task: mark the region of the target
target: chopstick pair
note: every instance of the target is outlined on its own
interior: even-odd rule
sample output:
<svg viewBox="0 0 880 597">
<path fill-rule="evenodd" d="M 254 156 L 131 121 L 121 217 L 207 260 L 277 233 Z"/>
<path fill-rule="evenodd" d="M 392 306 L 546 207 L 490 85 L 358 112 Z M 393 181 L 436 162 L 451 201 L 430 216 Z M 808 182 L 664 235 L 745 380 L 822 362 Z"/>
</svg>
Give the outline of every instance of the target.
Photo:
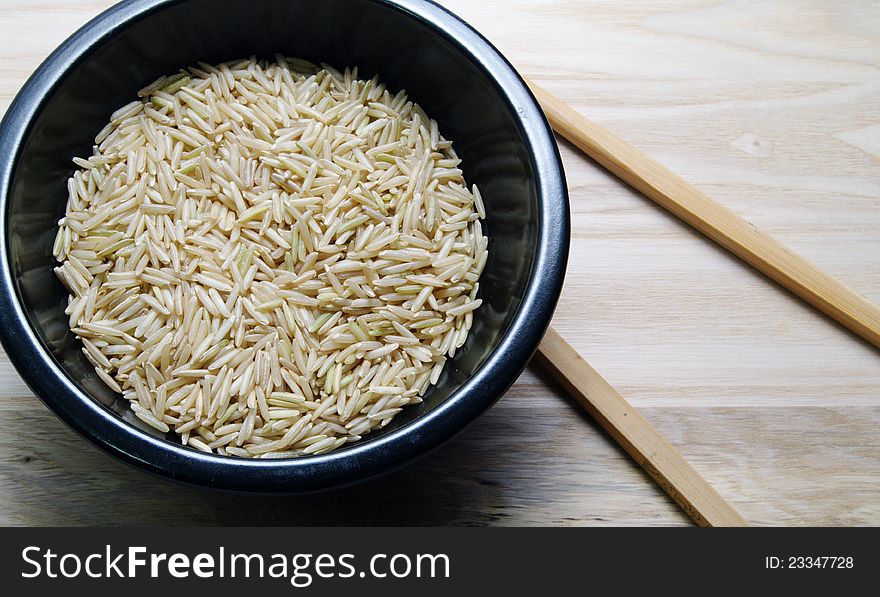
<svg viewBox="0 0 880 597">
<path fill-rule="evenodd" d="M 578 113 L 559 99 L 527 80 L 554 130 L 611 173 L 759 271 L 880 349 L 880 309 L 742 218 L 717 203 L 663 166 Z M 575 399 L 699 526 L 746 526 L 745 520 L 681 455 L 668 441 L 623 398 L 568 344 L 550 327 L 538 348 L 538 359 Z"/>
</svg>

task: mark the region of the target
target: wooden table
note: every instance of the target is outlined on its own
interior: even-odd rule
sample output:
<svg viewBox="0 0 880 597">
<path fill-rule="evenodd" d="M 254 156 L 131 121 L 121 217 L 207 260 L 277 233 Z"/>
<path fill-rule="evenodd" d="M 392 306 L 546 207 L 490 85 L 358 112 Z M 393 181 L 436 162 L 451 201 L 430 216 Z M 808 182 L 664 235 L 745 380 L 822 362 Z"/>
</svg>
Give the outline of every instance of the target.
<svg viewBox="0 0 880 597">
<path fill-rule="evenodd" d="M 631 2 L 455 0 L 444 3 L 492 40 L 522 72 L 772 234 L 874 302 L 880 302 L 880 4 L 868 2 Z M 878 525 L 880 516 L 880 354 L 743 265 L 599 169 L 562 142 L 574 222 L 570 267 L 554 326 L 693 463 L 696 468 L 754 525 Z M 21 382 L 4 355 L 0 354 L 0 520 L 8 524 L 335 524 L 680 525 L 690 521 L 539 369 L 531 366 L 498 405 L 452 443 L 404 472 L 351 490 L 304 498 L 239 498 L 182 488 L 135 472 L 94 449 L 49 413 Z M 0 12 L 0 109 L 5 108 L 31 71 L 65 37 L 112 2 L 105 0 L 2 0 Z"/>
</svg>

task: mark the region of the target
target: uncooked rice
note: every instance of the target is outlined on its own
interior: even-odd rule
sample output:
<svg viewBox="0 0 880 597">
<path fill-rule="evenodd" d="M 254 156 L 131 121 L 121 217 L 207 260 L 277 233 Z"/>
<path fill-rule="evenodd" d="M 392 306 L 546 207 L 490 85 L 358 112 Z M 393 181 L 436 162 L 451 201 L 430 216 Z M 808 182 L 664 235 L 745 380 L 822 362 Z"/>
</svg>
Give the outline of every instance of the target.
<svg viewBox="0 0 880 597">
<path fill-rule="evenodd" d="M 55 271 L 69 291 L 68 322 L 101 380 L 129 401 L 135 417 L 161 432 L 176 431 L 184 444 L 203 451 L 238 457 L 285 457 L 325 453 L 385 425 L 407 405 L 418 403 L 426 389 L 437 382 L 445 363 L 465 343 L 478 300 L 478 280 L 487 260 L 487 241 L 479 221 L 486 213 L 478 189 L 466 187 L 452 143 L 440 135 L 437 124 L 402 92 L 392 95 L 377 79 L 359 80 L 356 72 L 279 56 L 272 63 L 248 59 L 213 66 L 204 64 L 156 81 L 139 92 L 140 99 L 118 109 L 96 139 L 92 157 L 72 159 L 78 168 L 68 182 L 68 202 L 52 252 L 61 264 Z"/>
</svg>

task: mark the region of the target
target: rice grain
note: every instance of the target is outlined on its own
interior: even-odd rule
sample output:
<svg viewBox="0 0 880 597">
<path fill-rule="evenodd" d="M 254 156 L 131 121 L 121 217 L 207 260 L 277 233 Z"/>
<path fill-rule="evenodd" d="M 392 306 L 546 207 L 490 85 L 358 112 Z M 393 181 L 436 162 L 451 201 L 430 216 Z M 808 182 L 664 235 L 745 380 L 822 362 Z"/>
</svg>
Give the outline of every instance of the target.
<svg viewBox="0 0 880 597">
<path fill-rule="evenodd" d="M 102 382 L 129 400 L 135 417 L 161 432 L 176 431 L 183 443 L 198 450 L 236 457 L 278 458 L 326 453 L 385 425 L 440 379 L 444 365 L 464 343 L 480 300 L 477 282 L 489 256 L 481 222 L 487 212 L 479 189 L 465 183 L 457 154 L 432 120 L 402 92 L 393 95 L 377 80 L 358 80 L 356 70 L 338 71 L 280 55 L 274 63 L 240 59 L 216 66 L 204 65 L 159 79 L 138 92 L 139 99 L 119 108 L 96 137 L 93 156 L 72 158 L 77 168 L 68 183 L 67 209 L 53 245 L 59 280 L 69 289 L 68 321 Z"/>
</svg>

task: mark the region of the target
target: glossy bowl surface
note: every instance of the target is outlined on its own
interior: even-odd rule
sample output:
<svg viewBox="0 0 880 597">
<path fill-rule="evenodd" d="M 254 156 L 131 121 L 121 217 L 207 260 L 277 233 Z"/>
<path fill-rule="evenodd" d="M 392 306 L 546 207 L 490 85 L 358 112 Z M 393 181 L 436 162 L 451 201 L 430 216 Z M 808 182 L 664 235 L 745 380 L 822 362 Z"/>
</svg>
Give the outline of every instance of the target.
<svg viewBox="0 0 880 597">
<path fill-rule="evenodd" d="M 184 482 L 232 491 L 305 492 L 354 483 L 396 469 L 450 439 L 498 399 L 521 373 L 548 325 L 562 285 L 569 244 L 568 204 L 563 171 L 551 130 L 530 92 L 508 62 L 478 33 L 441 7 L 423 0 L 135 0 L 114 6 L 67 39 L 35 72 L 9 108 L 0 129 L 0 338 L 12 362 L 35 393 L 65 422 L 107 452 L 142 469 Z M 377 75 L 392 90 L 404 89 L 439 123 L 441 132 L 454 141 L 467 180 L 480 186 L 488 210 L 484 228 L 490 239 L 490 258 L 480 283 L 484 305 L 478 310 L 468 343 L 447 366 L 438 385 L 427 392 L 423 404 L 405 409 L 387 428 L 327 455 L 278 460 L 246 460 L 200 453 L 150 429 L 131 415 L 126 402 L 103 385 L 86 360 L 65 321 L 66 292 L 52 272 L 51 246 L 66 203 L 66 180 L 73 171 L 71 157 L 89 155 L 93 139 L 115 109 L 132 100 L 145 83 L 199 61 L 214 63 L 254 55 L 271 59 L 276 52 L 342 67 L 357 66 L 361 77 Z"/>
</svg>

